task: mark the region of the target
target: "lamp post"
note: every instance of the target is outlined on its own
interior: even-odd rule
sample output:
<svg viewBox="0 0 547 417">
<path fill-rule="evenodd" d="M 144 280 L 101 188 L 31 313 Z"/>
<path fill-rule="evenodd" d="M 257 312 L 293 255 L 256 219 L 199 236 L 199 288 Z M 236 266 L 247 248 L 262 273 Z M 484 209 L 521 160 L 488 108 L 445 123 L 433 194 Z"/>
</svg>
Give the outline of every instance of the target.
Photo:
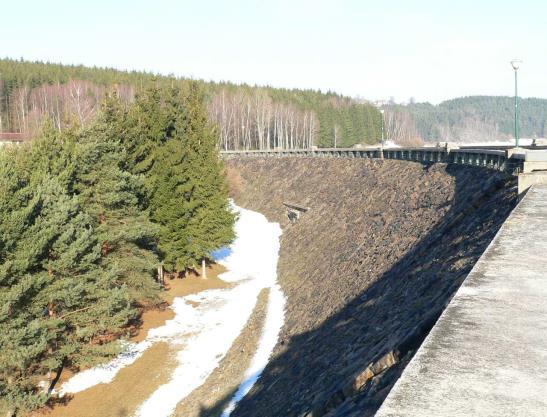
<svg viewBox="0 0 547 417">
<path fill-rule="evenodd" d="M 384 109 L 380 109 L 381 117 L 381 141 L 383 147 L 384 141 Z"/>
<path fill-rule="evenodd" d="M 514 131 L 515 142 L 515 146 L 518 147 L 519 145 L 519 128 L 518 119 L 519 115 L 518 100 L 518 92 L 517 73 L 519 68 L 522 61 L 517 59 L 513 59 L 510 63 L 514 70 L 515 88 L 514 104 L 515 108 Z"/>
<path fill-rule="evenodd" d="M 380 157 L 382 160 L 384 156 L 383 152 L 384 144 L 384 109 L 380 109 L 381 117 L 381 148 Z"/>
</svg>

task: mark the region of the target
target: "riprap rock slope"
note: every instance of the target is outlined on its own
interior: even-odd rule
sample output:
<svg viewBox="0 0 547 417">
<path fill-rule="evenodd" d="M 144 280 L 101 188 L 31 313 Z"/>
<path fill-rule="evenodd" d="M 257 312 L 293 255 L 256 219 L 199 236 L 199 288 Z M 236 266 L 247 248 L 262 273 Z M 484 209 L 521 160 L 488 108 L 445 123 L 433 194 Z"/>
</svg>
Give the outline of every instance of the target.
<svg viewBox="0 0 547 417">
<path fill-rule="evenodd" d="M 404 367 L 514 206 L 516 199 L 514 179 L 482 168 L 383 160 L 297 158 L 248 159 L 226 161 L 233 196 L 239 205 L 263 213 L 272 221 L 280 222 L 283 228 L 278 269 L 280 282 L 287 297 L 286 321 L 271 361 L 254 387 L 240 403 L 232 415 L 236 417 L 299 416 L 368 416 L 374 414 Z M 283 204 L 284 200 L 311 208 L 295 224 L 290 224 Z"/>
</svg>

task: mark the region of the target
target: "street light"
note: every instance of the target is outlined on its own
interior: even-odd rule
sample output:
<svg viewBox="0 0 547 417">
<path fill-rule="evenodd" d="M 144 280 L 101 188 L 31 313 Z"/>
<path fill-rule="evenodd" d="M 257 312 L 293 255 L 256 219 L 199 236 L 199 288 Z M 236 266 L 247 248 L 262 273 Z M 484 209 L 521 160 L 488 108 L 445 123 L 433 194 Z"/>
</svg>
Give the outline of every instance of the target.
<svg viewBox="0 0 547 417">
<path fill-rule="evenodd" d="M 384 109 L 380 109 L 381 117 L 381 141 L 383 147 L 384 141 Z"/>
<path fill-rule="evenodd" d="M 519 117 L 518 110 L 518 98 L 517 77 L 517 73 L 519 68 L 522 61 L 517 59 L 513 59 L 510 63 L 514 70 L 515 84 L 515 94 L 514 98 L 515 114 L 514 126 L 515 146 L 518 147 L 519 145 L 519 132 L 518 115 Z"/>
<path fill-rule="evenodd" d="M 380 158 L 383 159 L 384 157 L 383 151 L 384 149 L 384 109 L 380 109 L 381 117 L 381 139 Z"/>
</svg>

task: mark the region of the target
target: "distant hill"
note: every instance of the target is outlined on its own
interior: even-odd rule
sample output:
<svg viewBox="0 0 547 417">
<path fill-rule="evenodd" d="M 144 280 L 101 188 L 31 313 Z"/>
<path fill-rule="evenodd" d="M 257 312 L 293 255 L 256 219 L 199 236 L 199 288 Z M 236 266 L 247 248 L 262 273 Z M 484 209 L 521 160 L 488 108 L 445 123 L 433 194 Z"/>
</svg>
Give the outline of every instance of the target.
<svg viewBox="0 0 547 417">
<path fill-rule="evenodd" d="M 404 113 L 408 113 L 413 121 L 416 132 L 424 141 L 468 141 L 509 139 L 513 137 L 514 125 L 514 98 L 502 96 L 471 96 L 445 101 L 437 105 L 426 103 L 416 103 L 403 106 L 399 105 L 386 106 L 387 110 Z M 530 138 L 542 138 L 547 137 L 547 99 L 529 98 L 520 100 L 520 136 Z"/>
<path fill-rule="evenodd" d="M 513 97 L 493 96 L 472 96 L 445 101 L 436 106 L 428 104 L 410 104 L 408 109 L 415 121 L 417 130 L 425 140 L 451 140 L 458 139 L 464 141 L 491 139 L 513 138 L 515 105 Z M 547 100 L 538 98 L 519 99 L 520 107 L 519 123 L 521 136 L 529 138 L 542 138 L 547 137 Z"/>
<path fill-rule="evenodd" d="M 206 93 L 210 118 L 218 124 L 220 146 L 227 149 L 276 147 L 295 148 L 317 145 L 324 147 L 333 146 L 335 135 L 338 146 L 350 146 L 356 143 L 376 143 L 381 135 L 381 115 L 377 108 L 367 103 L 359 103 L 353 99 L 330 92 L 324 93 L 312 90 L 285 89 L 200 81 Z M 116 69 L 55 64 L 8 59 L 0 59 L 0 131 L 22 132 L 30 135 L 38 129 L 44 117 L 49 117 L 60 130 L 69 119 L 78 119 L 83 125 L 93 117 L 102 98 L 107 92 L 114 89 L 122 99 L 128 102 L 139 92 L 152 83 L 169 86 L 186 84 L 188 79 L 135 71 L 121 71 Z"/>
</svg>

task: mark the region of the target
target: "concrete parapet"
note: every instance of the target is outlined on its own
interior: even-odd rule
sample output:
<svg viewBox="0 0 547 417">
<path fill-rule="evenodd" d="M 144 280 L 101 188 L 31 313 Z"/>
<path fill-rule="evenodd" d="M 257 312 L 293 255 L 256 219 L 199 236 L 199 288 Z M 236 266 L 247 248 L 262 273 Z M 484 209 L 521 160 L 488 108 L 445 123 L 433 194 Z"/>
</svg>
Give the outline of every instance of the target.
<svg viewBox="0 0 547 417">
<path fill-rule="evenodd" d="M 525 163 L 526 149 L 514 148 L 505 150 L 493 148 L 453 148 L 448 143 L 446 147 L 426 147 L 416 148 L 412 147 L 402 148 L 366 148 L 362 149 L 348 148 L 328 148 L 306 149 L 274 150 L 221 151 L 222 157 L 227 159 L 241 157 L 321 157 L 348 158 L 367 158 L 392 159 L 428 163 L 444 163 L 476 166 L 515 174 L 523 172 L 523 164 Z M 528 165 L 530 170 L 535 170 L 544 162 L 536 161 L 529 161 Z"/>
<path fill-rule="evenodd" d="M 521 198 L 528 189 L 532 186 L 538 184 L 547 184 L 547 171 L 543 172 L 528 172 L 522 173 L 518 175 L 518 190 L 519 198 Z"/>
</svg>

